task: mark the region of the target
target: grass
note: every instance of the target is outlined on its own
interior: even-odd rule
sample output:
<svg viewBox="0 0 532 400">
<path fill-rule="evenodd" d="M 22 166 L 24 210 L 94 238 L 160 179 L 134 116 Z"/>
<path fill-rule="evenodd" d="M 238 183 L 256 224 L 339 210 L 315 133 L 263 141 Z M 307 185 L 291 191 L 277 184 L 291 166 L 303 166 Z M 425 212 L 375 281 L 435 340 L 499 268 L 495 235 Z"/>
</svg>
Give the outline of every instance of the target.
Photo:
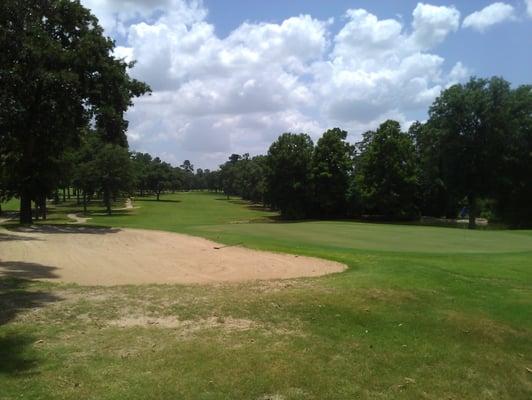
<svg viewBox="0 0 532 400">
<path fill-rule="evenodd" d="M 0 399 L 30 398 L 41 399 L 284 399 L 529 399 L 532 393 L 532 231 L 470 231 L 459 229 L 333 221 L 278 223 L 275 214 L 244 202 L 206 193 L 188 193 L 163 196 L 164 202 L 136 198 L 135 209 L 105 217 L 99 204 L 90 208 L 91 224 L 166 230 L 202 236 L 225 243 L 243 243 L 248 247 L 322 257 L 347 263 L 349 269 L 345 273 L 314 279 L 203 286 L 153 285 L 146 286 L 84 287 L 4 278 L 0 280 Z M 71 203 L 57 206 L 50 216 L 59 223 L 77 207 Z"/>
</svg>

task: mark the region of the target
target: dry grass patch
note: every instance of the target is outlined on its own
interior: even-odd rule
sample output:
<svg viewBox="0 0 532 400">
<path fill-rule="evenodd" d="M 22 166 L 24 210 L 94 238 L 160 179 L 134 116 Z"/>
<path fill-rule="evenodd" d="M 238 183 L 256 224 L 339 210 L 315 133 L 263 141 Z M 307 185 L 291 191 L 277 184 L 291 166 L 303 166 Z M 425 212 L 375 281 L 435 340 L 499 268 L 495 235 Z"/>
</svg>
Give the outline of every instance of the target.
<svg viewBox="0 0 532 400">
<path fill-rule="evenodd" d="M 446 322 L 454 326 L 455 330 L 476 338 L 479 340 L 488 341 L 496 343 L 501 343 L 516 338 L 523 338 L 530 334 L 529 332 L 518 330 L 500 322 L 498 322 L 484 316 L 467 314 L 455 311 L 448 311 L 445 316 Z"/>
</svg>

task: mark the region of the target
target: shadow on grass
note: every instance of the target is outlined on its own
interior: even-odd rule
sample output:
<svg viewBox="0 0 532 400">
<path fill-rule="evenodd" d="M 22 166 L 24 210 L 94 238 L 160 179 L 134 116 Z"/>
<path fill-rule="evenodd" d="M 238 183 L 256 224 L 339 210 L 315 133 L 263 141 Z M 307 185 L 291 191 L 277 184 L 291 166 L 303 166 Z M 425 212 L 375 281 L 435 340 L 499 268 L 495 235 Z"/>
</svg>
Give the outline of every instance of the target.
<svg viewBox="0 0 532 400">
<path fill-rule="evenodd" d="M 68 225 L 64 224 L 50 225 L 46 225 L 33 225 L 29 226 L 19 225 L 11 227 L 7 227 L 7 229 L 14 232 L 31 233 L 58 234 L 101 234 L 99 235 L 116 233 L 122 231 L 118 228 L 113 228 L 104 226 L 92 225 Z"/>
<path fill-rule="evenodd" d="M 29 355 L 28 351 L 36 340 L 36 337 L 26 334 L 9 334 L 5 336 L 0 336 L 0 358 L 3 362 L 0 362 L 0 375 L 19 375 L 32 370 L 37 366 L 38 360 L 34 357 Z"/>
<path fill-rule="evenodd" d="M 139 202 L 146 202 L 165 203 L 179 203 L 183 202 L 181 200 L 173 199 L 162 199 L 158 200 L 153 198 L 135 198 L 134 201 L 134 203 Z"/>
<path fill-rule="evenodd" d="M 274 210 L 270 209 L 270 208 L 259 203 L 254 203 L 246 200 L 238 199 L 230 199 L 232 198 L 227 199 L 226 197 L 222 197 L 220 198 L 216 198 L 215 200 L 228 202 L 229 203 L 237 205 L 242 206 L 250 210 L 257 211 L 274 212 Z"/>
<path fill-rule="evenodd" d="M 36 338 L 32 335 L 20 332 L 20 328 L 16 326 L 8 328 L 3 332 L 2 327 L 16 318 L 18 314 L 27 310 L 34 310 L 61 300 L 61 298 L 49 292 L 30 289 L 31 279 L 38 279 L 53 278 L 57 276 L 54 272 L 56 268 L 39 264 L 11 261 L 0 262 L 0 374 L 11 375 L 19 375 L 30 371 L 35 368 L 39 360 L 34 355 L 33 346 L 36 342 Z"/>
</svg>

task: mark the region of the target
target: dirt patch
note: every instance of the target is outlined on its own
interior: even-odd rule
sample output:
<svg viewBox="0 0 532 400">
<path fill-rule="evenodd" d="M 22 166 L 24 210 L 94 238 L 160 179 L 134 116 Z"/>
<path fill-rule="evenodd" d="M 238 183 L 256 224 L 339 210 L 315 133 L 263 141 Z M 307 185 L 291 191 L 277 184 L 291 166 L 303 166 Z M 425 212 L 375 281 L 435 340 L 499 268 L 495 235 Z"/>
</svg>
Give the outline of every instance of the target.
<svg viewBox="0 0 532 400">
<path fill-rule="evenodd" d="M 228 331 L 243 331 L 257 328 L 258 324 L 253 321 L 245 319 L 237 319 L 230 317 L 225 318 L 219 317 L 212 317 L 195 320 L 180 320 L 175 317 L 153 317 L 140 316 L 136 317 L 127 317 L 108 322 L 110 326 L 115 326 L 123 328 L 138 327 L 146 327 L 176 329 L 182 330 L 186 333 L 192 333 L 198 331 L 210 329 L 222 329 Z"/>
<path fill-rule="evenodd" d="M 347 266 L 334 262 L 315 258 L 251 250 L 241 247 L 224 247 L 217 243 L 201 238 L 167 232 L 129 229 L 92 229 L 70 225 L 63 228 L 39 226 L 39 228 L 14 231 L 2 230 L 14 240 L 0 241 L 0 276 L 13 276 L 75 283 L 83 285 L 102 285 L 106 286 L 128 284 L 162 283 L 201 284 L 221 282 L 234 282 L 318 276 L 343 271 Z"/>
</svg>

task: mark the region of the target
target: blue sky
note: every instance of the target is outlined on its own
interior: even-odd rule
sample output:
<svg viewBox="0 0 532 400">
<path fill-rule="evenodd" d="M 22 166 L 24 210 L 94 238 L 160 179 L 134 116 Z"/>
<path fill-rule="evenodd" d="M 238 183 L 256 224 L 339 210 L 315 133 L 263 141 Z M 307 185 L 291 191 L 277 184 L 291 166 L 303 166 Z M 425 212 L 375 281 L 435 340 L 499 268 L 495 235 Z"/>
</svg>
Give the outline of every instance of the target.
<svg viewBox="0 0 532 400">
<path fill-rule="evenodd" d="M 413 120 L 426 118 L 426 110 L 437 95 L 448 86 L 467 80 L 472 75 L 487 77 L 495 75 L 503 76 L 514 85 L 532 83 L 532 0 L 484 1 L 433 1 L 422 3 L 417 1 L 321 0 L 271 0 L 267 1 L 215 0 L 81 0 L 97 15 L 107 34 L 117 40 L 116 56 L 139 61 L 130 74 L 149 83 L 154 90 L 152 96 L 139 99 L 128 113 L 130 146 L 137 151 L 147 151 L 175 164 L 187 158 L 200 167 L 214 168 L 233 152 L 263 153 L 278 135 L 287 131 L 309 133 L 315 140 L 327 128 L 339 126 L 347 130 L 351 141 L 356 141 L 365 130 L 374 128 L 387 118 L 397 119 L 406 129 Z"/>
</svg>

